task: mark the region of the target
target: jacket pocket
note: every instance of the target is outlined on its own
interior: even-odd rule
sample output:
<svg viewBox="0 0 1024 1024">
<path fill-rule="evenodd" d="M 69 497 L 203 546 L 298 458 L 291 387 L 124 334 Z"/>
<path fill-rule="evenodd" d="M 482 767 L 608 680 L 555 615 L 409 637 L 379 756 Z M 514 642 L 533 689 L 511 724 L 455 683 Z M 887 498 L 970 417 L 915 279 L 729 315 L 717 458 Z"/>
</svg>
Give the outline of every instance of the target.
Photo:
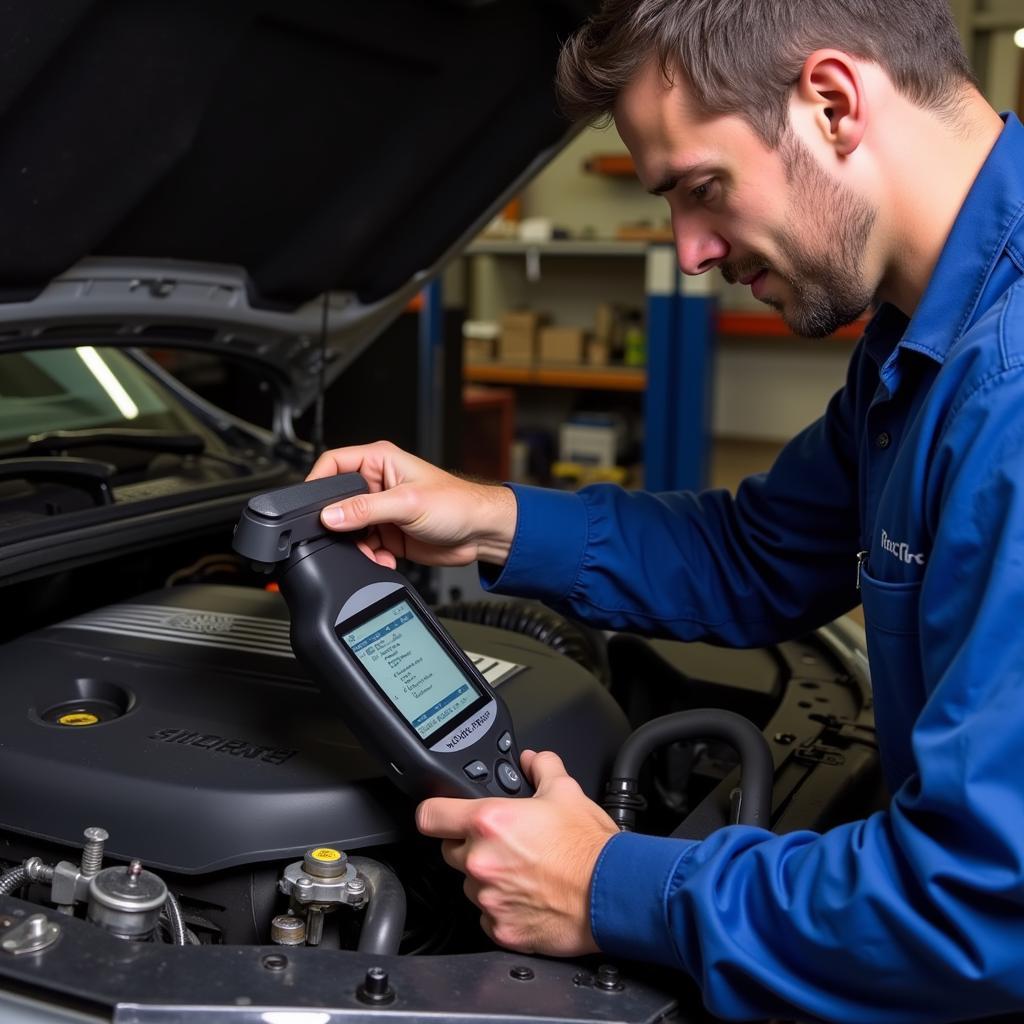
<svg viewBox="0 0 1024 1024">
<path fill-rule="evenodd" d="M 877 580 L 864 565 L 861 574 L 861 594 L 864 611 L 868 653 L 874 699 L 876 725 L 886 780 L 892 793 L 915 770 L 911 745 L 911 732 L 925 700 L 919 632 L 921 581 L 894 583 Z"/>
<path fill-rule="evenodd" d="M 901 582 L 896 583 L 878 580 L 870 572 L 869 563 L 865 563 L 860 573 L 861 596 L 866 624 L 869 629 L 896 635 L 916 635 L 919 631 L 919 621 L 921 581 Z"/>
</svg>

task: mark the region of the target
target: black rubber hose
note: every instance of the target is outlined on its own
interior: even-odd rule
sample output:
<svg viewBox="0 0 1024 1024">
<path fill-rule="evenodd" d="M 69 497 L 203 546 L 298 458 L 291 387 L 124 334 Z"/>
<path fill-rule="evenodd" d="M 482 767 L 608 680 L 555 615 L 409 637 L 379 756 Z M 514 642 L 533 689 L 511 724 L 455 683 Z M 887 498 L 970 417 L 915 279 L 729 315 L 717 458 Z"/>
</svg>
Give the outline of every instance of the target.
<svg viewBox="0 0 1024 1024">
<path fill-rule="evenodd" d="M 496 627 L 531 637 L 578 663 L 596 677 L 605 686 L 609 686 L 609 671 L 604 639 L 598 632 L 576 624 L 540 604 L 521 601 L 481 601 L 457 601 L 433 608 L 438 616 L 471 623 Z"/>
<path fill-rule="evenodd" d="M 366 857 L 350 856 L 349 861 L 366 880 L 370 890 L 369 903 L 361 929 L 357 948 L 359 952 L 381 955 L 397 955 L 404 931 L 406 916 L 406 896 L 404 888 L 394 872 L 379 862 Z"/>
<path fill-rule="evenodd" d="M 766 828 L 770 826 L 774 764 L 770 748 L 760 729 L 744 717 L 733 712 L 716 709 L 682 711 L 655 719 L 638 728 L 624 743 L 617 757 L 607 786 L 604 807 L 623 832 L 635 829 L 637 811 L 645 805 L 638 791 L 638 779 L 641 767 L 653 751 L 672 742 L 700 740 L 718 740 L 734 748 L 740 756 L 741 779 L 739 803 L 735 819 L 737 823 Z"/>
</svg>

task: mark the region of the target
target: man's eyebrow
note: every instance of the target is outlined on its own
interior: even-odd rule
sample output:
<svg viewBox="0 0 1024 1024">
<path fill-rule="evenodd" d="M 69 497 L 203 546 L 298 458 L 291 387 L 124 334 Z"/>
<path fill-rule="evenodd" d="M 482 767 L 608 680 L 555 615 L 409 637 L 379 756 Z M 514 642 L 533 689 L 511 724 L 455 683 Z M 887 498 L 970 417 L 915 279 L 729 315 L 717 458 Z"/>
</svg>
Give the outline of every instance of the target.
<svg viewBox="0 0 1024 1024">
<path fill-rule="evenodd" d="M 711 165 L 705 162 L 694 164 L 669 170 L 666 174 L 658 183 L 648 190 L 651 195 L 659 196 L 670 192 L 683 180 L 693 178 L 710 171 Z"/>
</svg>

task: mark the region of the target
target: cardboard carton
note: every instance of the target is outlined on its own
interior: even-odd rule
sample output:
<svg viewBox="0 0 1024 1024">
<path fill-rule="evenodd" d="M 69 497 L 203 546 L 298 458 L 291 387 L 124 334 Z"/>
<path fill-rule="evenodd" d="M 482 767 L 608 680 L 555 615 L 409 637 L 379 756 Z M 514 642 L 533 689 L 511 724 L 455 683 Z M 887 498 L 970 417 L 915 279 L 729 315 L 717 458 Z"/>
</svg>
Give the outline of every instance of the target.
<svg viewBox="0 0 1024 1024">
<path fill-rule="evenodd" d="M 542 364 L 555 363 L 579 365 L 583 363 L 586 334 L 583 328 L 564 326 L 550 326 L 541 328 L 539 335 L 539 360 Z"/>
<path fill-rule="evenodd" d="M 529 364 L 535 361 L 538 329 L 541 322 L 541 315 L 533 311 L 506 312 L 501 319 L 501 332 L 499 338 L 498 353 L 500 362 L 518 364 Z"/>
</svg>

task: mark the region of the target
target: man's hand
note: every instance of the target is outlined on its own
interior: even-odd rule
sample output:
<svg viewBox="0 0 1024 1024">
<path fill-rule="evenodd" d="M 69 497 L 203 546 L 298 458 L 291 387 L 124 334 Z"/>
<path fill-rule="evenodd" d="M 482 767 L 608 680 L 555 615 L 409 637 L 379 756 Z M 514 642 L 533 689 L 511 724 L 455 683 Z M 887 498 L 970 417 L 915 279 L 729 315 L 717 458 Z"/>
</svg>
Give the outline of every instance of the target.
<svg viewBox="0 0 1024 1024">
<path fill-rule="evenodd" d="M 443 838 L 442 851 L 447 863 L 466 874 L 465 893 L 482 910 L 481 927 L 498 944 L 517 951 L 572 957 L 598 951 L 591 931 L 589 913 L 589 887 L 596 861 L 607 840 L 618 831 L 612 819 L 586 796 L 555 753 L 523 751 L 521 762 L 537 793 L 530 799 L 487 798 L 474 800 L 439 798 L 423 801 L 417 811 L 417 826 L 423 834 Z"/>
<path fill-rule="evenodd" d="M 321 517 L 326 528 L 348 532 L 369 527 L 365 540 L 359 546 L 371 559 L 393 569 L 399 556 L 427 565 L 463 565 L 478 560 L 500 565 L 506 561 L 515 531 L 517 507 L 514 494 L 507 487 L 469 482 L 439 469 L 387 442 L 378 442 L 371 445 L 342 448 L 322 453 L 306 479 L 318 479 L 341 473 L 358 472 L 366 479 L 370 493 L 354 497 L 326 508 Z"/>
</svg>

